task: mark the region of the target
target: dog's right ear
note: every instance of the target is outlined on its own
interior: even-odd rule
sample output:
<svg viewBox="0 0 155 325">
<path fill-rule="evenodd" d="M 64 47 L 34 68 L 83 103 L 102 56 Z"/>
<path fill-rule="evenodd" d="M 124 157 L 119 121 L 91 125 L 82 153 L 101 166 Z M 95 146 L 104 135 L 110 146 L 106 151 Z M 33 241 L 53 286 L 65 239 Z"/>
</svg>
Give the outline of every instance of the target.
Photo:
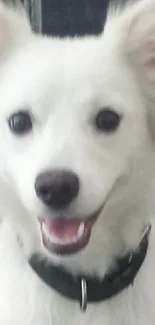
<svg viewBox="0 0 155 325">
<path fill-rule="evenodd" d="M 3 5 L 5 4 L 0 4 L 0 61 L 3 57 L 4 60 L 6 55 L 8 55 L 9 51 L 11 51 L 18 46 L 22 45 L 27 39 L 31 34 L 31 28 L 25 13 L 23 9 L 21 8 L 16 8 L 9 6 L 10 7 Z"/>
</svg>

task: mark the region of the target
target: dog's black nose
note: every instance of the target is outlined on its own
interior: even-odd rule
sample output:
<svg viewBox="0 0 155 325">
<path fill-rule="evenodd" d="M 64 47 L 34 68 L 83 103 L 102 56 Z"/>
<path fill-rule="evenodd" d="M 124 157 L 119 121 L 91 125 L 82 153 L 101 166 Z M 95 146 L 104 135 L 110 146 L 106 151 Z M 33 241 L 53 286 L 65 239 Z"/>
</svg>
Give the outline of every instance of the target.
<svg viewBox="0 0 155 325">
<path fill-rule="evenodd" d="M 37 176 L 35 184 L 35 188 L 37 196 L 41 199 L 43 203 L 50 207 L 54 209 L 59 209 L 63 208 L 68 205 L 77 197 L 79 190 L 79 186 L 80 186 L 78 177 L 75 173 L 65 170 L 52 170 L 40 174 Z"/>
</svg>

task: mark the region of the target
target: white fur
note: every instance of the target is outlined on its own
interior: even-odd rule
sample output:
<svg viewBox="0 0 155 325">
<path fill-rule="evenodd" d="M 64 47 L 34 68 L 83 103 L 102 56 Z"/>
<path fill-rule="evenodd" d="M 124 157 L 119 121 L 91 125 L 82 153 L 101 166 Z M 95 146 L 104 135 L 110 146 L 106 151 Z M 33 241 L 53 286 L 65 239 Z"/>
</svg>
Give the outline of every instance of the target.
<svg viewBox="0 0 155 325">
<path fill-rule="evenodd" d="M 114 325 L 155 325 L 154 305 L 155 301 L 155 240 L 154 217 L 155 175 L 154 161 L 155 157 L 155 85 L 155 0 L 143 0 L 130 6 L 124 10 L 109 14 L 103 35 L 96 37 L 90 37 L 61 40 L 34 35 L 24 17 L 10 9 L 0 6 L 0 48 L 1 52 L 0 67 L 0 207 L 1 214 L 0 240 L 0 324 L 7 325 Z M 56 263 L 63 264 L 66 268 L 75 273 L 82 271 L 91 274 L 95 273 L 102 277 L 112 264 L 115 257 L 138 246 L 144 227 L 149 222 L 153 223 L 147 257 L 133 285 L 116 297 L 103 303 L 89 305 L 87 312 L 84 314 L 80 311 L 79 304 L 61 297 L 45 285 L 29 267 L 28 258 L 35 252 Z M 66 213 L 70 216 L 86 217 L 100 207 L 110 193 L 107 203 L 93 229 L 89 245 L 82 251 L 74 256 L 62 258 L 48 253 L 42 244 L 37 217 L 41 214 L 47 215 L 45 208 L 37 199 L 34 189 L 36 175 L 49 168 L 66 168 L 74 171 L 80 176 L 81 188 L 78 197 Z M 92 121 L 100 109 L 108 106 L 122 114 L 122 121 L 117 131 L 108 135 L 96 131 Z M 17 137 L 11 133 L 8 127 L 7 120 L 12 113 L 25 108 L 32 112 L 34 125 L 33 132 L 23 137 Z"/>
</svg>

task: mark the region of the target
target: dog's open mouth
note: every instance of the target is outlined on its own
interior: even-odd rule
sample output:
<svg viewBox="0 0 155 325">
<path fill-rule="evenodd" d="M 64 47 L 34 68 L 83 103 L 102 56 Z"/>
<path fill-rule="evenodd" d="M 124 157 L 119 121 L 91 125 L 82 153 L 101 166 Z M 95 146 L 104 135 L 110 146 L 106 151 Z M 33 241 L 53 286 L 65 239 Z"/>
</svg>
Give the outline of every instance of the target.
<svg viewBox="0 0 155 325">
<path fill-rule="evenodd" d="M 100 213 L 101 209 L 100 208 L 97 212 L 83 220 L 78 218 L 70 219 L 65 218 L 65 216 L 61 216 L 53 218 L 41 218 L 41 231 L 43 243 L 46 249 L 52 253 L 63 255 L 68 254 L 72 254 L 77 252 L 85 248 L 89 241 L 91 234 L 92 228 L 97 218 Z"/>
</svg>

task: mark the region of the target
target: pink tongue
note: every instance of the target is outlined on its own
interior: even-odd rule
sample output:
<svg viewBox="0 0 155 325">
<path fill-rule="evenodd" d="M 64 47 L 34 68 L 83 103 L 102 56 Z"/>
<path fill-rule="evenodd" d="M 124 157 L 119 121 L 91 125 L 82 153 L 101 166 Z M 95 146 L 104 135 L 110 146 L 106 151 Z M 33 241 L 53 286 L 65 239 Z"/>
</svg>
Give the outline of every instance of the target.
<svg viewBox="0 0 155 325">
<path fill-rule="evenodd" d="M 71 237 L 72 238 L 77 236 L 78 234 L 79 227 L 80 225 L 80 221 L 78 220 L 66 220 L 63 218 L 58 218 L 54 219 L 50 219 L 52 220 L 46 219 L 44 221 L 45 223 L 48 228 L 49 233 L 50 233 L 57 237 L 62 239 L 67 237 Z"/>
</svg>

